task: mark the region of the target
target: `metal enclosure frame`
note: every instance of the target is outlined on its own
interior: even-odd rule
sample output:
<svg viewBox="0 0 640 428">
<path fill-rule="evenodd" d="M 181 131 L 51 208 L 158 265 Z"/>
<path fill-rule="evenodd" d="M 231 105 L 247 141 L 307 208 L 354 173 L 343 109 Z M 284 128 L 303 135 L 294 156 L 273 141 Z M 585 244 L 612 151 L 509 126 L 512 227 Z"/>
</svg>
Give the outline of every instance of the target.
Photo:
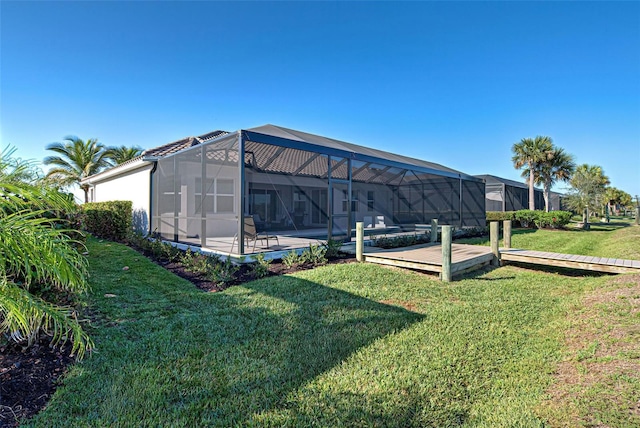
<svg viewBox="0 0 640 428">
<path fill-rule="evenodd" d="M 484 180 L 442 166 L 377 150 L 267 125 L 222 135 L 157 159 L 163 165 L 152 173 L 152 206 L 158 210 L 152 213 L 152 228 L 168 239 L 209 248 L 215 245 L 231 245 L 229 252 L 236 248 L 239 255 L 248 254 L 245 245 L 245 216 L 257 216 L 255 209 L 259 198 L 262 218 L 256 219 L 267 235 L 283 233 L 286 226 L 294 230 L 292 236 L 299 237 L 313 228 L 315 233 L 326 216 L 326 240 L 337 236 L 335 226 L 337 220 L 346 219 L 342 236 L 349 241 L 355 221 L 369 218 L 373 234 L 412 231 L 421 223 L 429 224 L 431 218 L 438 218 L 441 224 L 460 226 L 485 226 Z M 233 182 L 234 190 L 233 213 L 220 214 L 210 210 L 230 195 L 220 193 L 220 188 Z M 302 199 L 298 204 L 307 208 L 302 217 L 296 217 L 294 192 Z M 167 197 L 166 207 L 174 200 L 172 212 L 164 211 L 158 201 Z M 172 192 L 167 193 L 168 187 L 161 182 L 167 179 L 173 179 Z M 233 216 L 235 227 L 229 223 Z M 181 168 L 177 160 L 184 160 Z M 342 193 L 333 192 L 339 188 Z"/>
</svg>

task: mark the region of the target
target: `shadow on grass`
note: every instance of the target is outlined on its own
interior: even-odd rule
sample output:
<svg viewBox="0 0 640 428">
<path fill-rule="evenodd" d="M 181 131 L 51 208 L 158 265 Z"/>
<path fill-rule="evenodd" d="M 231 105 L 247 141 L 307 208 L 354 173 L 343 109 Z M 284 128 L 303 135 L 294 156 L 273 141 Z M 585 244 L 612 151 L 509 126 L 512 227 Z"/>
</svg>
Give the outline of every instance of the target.
<svg viewBox="0 0 640 428">
<path fill-rule="evenodd" d="M 285 303 L 290 309 L 285 316 L 257 308 L 247 309 L 233 296 L 227 296 L 223 299 L 228 307 L 237 306 L 238 322 L 242 322 L 246 331 L 255 331 L 253 337 L 243 337 L 243 352 L 254 349 L 256 358 L 262 358 L 272 367 L 259 374 L 255 374 L 228 384 L 228 391 L 233 395 L 247 395 L 255 405 L 245 409 L 234 408 L 232 421 L 243 424 L 251 422 L 254 415 L 277 411 L 281 408 L 287 408 L 287 397 L 303 385 L 325 372 L 340 364 L 356 351 L 389 334 L 400 331 L 421 320 L 424 316 L 399 307 L 382 304 L 350 293 L 293 277 L 283 277 L 253 282 L 242 286 L 254 296 L 259 295 Z M 232 352 L 236 345 L 228 348 Z M 260 327 L 269 326 L 265 331 Z"/>
<path fill-rule="evenodd" d="M 594 277 L 611 276 L 617 274 L 577 269 L 578 268 L 568 268 L 549 266 L 535 264 L 514 262 L 510 261 L 505 265 L 513 266 L 529 270 L 551 273 L 554 273 L 570 277 Z"/>
<path fill-rule="evenodd" d="M 219 293 L 203 293 L 144 259 L 116 245 L 96 247 L 94 243 L 91 262 L 92 278 L 92 308 L 98 315 L 92 334 L 98 350 L 71 372 L 45 412 L 35 417 L 35 426 L 109 425 L 116 420 L 123 426 L 243 426 L 252 424 L 260 415 L 271 414 L 278 418 L 296 411 L 290 400 L 299 388 L 339 365 L 359 350 L 386 336 L 403 330 L 420 321 L 424 316 L 399 307 L 380 303 L 357 295 L 292 276 L 272 277 L 234 287 Z M 125 272 L 121 268 L 125 263 L 132 268 Z"/>
</svg>

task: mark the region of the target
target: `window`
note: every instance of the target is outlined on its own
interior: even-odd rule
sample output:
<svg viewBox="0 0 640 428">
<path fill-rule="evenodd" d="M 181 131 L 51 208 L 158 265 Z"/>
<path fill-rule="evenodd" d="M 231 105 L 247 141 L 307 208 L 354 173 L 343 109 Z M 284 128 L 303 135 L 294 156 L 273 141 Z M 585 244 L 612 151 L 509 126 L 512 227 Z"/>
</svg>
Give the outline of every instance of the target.
<svg viewBox="0 0 640 428">
<path fill-rule="evenodd" d="M 206 213 L 233 213 L 235 210 L 234 183 L 234 179 L 211 179 L 206 182 L 206 185 L 204 202 L 201 200 L 203 192 L 202 185 L 202 179 L 196 176 L 195 187 L 195 201 L 196 213 L 200 213 L 200 206 L 203 205 Z"/>
<path fill-rule="evenodd" d="M 215 213 L 234 213 L 234 179 L 216 179 L 216 193 L 215 198 L 216 202 Z"/>
<path fill-rule="evenodd" d="M 205 213 L 210 213 L 214 212 L 214 204 L 213 181 L 206 183 L 205 198 L 202 202 L 202 177 L 196 177 L 195 182 L 195 194 L 194 192 L 195 200 L 195 210 L 196 214 L 201 213 L 201 205 L 205 205 L 204 206 Z"/>
<path fill-rule="evenodd" d="M 367 211 L 371 212 L 374 211 L 375 199 L 375 192 L 373 191 L 367 191 Z"/>
<path fill-rule="evenodd" d="M 352 212 L 356 212 L 358 211 L 359 201 L 359 194 L 357 190 L 352 190 L 352 197 L 351 208 Z"/>
</svg>

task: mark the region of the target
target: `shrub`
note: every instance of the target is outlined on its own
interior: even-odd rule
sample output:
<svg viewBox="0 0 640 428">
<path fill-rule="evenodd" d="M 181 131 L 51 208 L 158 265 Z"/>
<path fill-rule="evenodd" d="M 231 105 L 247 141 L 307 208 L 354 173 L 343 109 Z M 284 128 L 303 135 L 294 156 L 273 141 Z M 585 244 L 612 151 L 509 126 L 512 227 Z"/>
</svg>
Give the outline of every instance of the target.
<svg viewBox="0 0 640 428">
<path fill-rule="evenodd" d="M 326 242 L 325 246 L 326 250 L 325 255 L 328 258 L 333 258 L 338 257 L 339 254 L 342 246 L 342 242 L 331 239 L 330 239 Z"/>
<path fill-rule="evenodd" d="M 83 206 L 82 220 L 83 228 L 95 236 L 106 239 L 116 241 L 124 241 L 132 231 L 132 201 L 109 201 L 107 202 L 99 202 L 85 203 Z"/>
<path fill-rule="evenodd" d="M 387 249 L 404 247 L 414 245 L 430 242 L 430 233 L 423 233 L 421 234 L 407 235 L 403 235 L 392 237 L 382 237 L 373 239 L 373 244 L 378 247 Z"/>
<path fill-rule="evenodd" d="M 566 211 L 553 211 L 549 212 L 537 212 L 537 217 L 535 220 L 536 227 L 541 228 L 548 228 L 546 227 L 557 228 L 562 227 L 569 223 L 571 217 L 571 213 Z"/>
<path fill-rule="evenodd" d="M 207 278 L 219 285 L 228 285 L 232 283 L 235 279 L 235 275 L 239 268 L 239 267 L 232 263 L 230 258 L 227 258 L 223 263 L 218 260 L 212 265 L 207 274 Z"/>
<path fill-rule="evenodd" d="M 486 211 L 486 219 L 487 223 L 493 221 L 516 220 L 515 211 L 504 211 L 506 212 L 498 211 Z"/>
<path fill-rule="evenodd" d="M 325 256 L 326 252 L 326 248 L 323 246 L 311 244 L 300 256 L 301 263 L 306 264 L 310 264 L 314 266 L 325 264 L 327 260 Z"/>
<path fill-rule="evenodd" d="M 146 236 L 141 233 L 137 232 L 133 232 L 127 236 L 127 243 L 131 246 L 140 250 L 144 252 L 151 252 L 152 241 Z"/>
<path fill-rule="evenodd" d="M 489 227 L 483 227 L 477 226 L 475 227 L 467 227 L 460 229 L 454 229 L 453 234 L 453 239 L 468 238 L 486 236 L 488 233 Z"/>
<path fill-rule="evenodd" d="M 215 269 L 216 265 L 221 263 L 219 258 L 214 255 L 206 255 L 199 252 L 195 252 L 190 249 L 181 253 L 179 257 L 181 263 L 186 270 L 199 274 L 207 274 Z"/>
<path fill-rule="evenodd" d="M 515 212 L 515 217 L 520 223 L 522 227 L 532 227 L 535 223 L 537 216 L 536 211 L 526 210 L 520 210 Z"/>
<path fill-rule="evenodd" d="M 292 250 L 283 256 L 282 257 L 282 262 L 288 270 L 289 269 L 301 262 L 300 257 L 297 252 L 298 251 Z"/>
<path fill-rule="evenodd" d="M 273 260 L 266 260 L 264 254 L 260 253 L 254 257 L 255 262 L 252 266 L 252 271 L 255 278 L 261 278 L 266 277 L 269 273 L 269 266 Z"/>
<path fill-rule="evenodd" d="M 538 210 L 534 211 L 526 210 L 521 210 L 516 212 L 516 217 L 523 227 L 552 228 L 559 228 L 564 226 L 570 222 L 572 213 L 567 211 L 556 211 L 546 212 Z"/>
</svg>

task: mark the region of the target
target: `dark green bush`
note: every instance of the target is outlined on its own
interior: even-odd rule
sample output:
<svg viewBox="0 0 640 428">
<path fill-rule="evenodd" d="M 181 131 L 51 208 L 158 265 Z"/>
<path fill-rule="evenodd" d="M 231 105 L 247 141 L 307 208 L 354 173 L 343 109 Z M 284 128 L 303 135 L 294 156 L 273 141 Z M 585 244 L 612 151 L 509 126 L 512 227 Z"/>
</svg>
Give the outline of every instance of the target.
<svg viewBox="0 0 640 428">
<path fill-rule="evenodd" d="M 515 219 L 520 222 L 521 227 L 531 227 L 531 228 L 535 226 L 535 221 L 538 217 L 538 213 L 542 211 L 520 210 L 515 212 Z"/>
<path fill-rule="evenodd" d="M 488 224 L 491 221 L 500 221 L 509 220 L 513 221 L 516 220 L 515 211 L 504 211 L 506 212 L 498 211 L 486 211 L 486 220 Z"/>
<path fill-rule="evenodd" d="M 81 218 L 83 229 L 98 237 L 115 241 L 122 241 L 130 235 L 132 228 L 132 201 L 109 201 L 107 202 L 99 202 L 85 203 L 82 207 L 82 214 Z"/>
<path fill-rule="evenodd" d="M 377 247 L 388 249 L 397 248 L 415 245 L 430 242 L 430 236 L 429 232 L 425 233 L 409 235 L 402 235 L 398 236 L 390 237 L 385 236 L 373 239 L 373 244 Z"/>
<path fill-rule="evenodd" d="M 329 239 L 325 245 L 326 250 L 325 255 L 328 258 L 334 258 L 338 257 L 339 254 L 342 246 L 342 242 L 331 239 Z"/>
<path fill-rule="evenodd" d="M 555 211 L 547 212 L 536 210 L 537 211 L 525 210 L 520 210 L 515 213 L 516 220 L 519 221 L 522 227 L 551 228 L 559 228 L 568 224 L 571 219 L 572 213 L 567 211 Z"/>
<path fill-rule="evenodd" d="M 539 228 L 559 228 L 564 226 L 570 222 L 572 214 L 567 211 L 554 211 L 548 212 L 536 211 L 537 217 L 535 220 L 535 225 Z"/>
</svg>

